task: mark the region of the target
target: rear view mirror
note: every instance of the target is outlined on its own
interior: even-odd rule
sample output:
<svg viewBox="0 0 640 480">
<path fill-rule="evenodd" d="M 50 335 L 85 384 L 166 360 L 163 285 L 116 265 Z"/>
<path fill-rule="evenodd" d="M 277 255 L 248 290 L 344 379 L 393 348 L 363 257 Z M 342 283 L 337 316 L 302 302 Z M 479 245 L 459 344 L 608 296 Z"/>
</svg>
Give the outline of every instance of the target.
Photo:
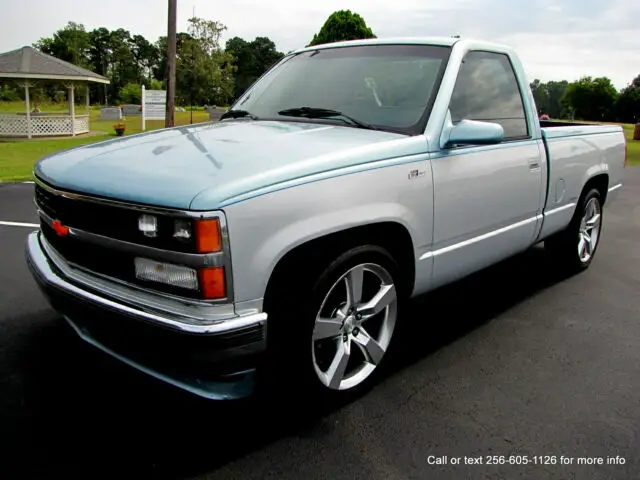
<svg viewBox="0 0 640 480">
<path fill-rule="evenodd" d="M 446 146 L 450 146 L 458 144 L 465 145 L 479 145 L 496 144 L 502 142 L 504 138 L 504 130 L 502 126 L 496 123 L 469 120 L 463 119 L 455 125 L 453 125 L 449 131 L 448 139 L 446 141 Z"/>
</svg>

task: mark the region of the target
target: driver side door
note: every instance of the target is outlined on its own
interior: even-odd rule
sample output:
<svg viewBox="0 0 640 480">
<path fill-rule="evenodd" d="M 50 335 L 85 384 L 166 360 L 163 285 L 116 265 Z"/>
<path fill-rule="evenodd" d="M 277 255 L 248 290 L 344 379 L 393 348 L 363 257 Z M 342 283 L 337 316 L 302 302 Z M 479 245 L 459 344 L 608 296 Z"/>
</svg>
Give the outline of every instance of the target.
<svg viewBox="0 0 640 480">
<path fill-rule="evenodd" d="M 497 262 L 527 248 L 532 244 L 540 215 L 541 199 L 543 184 L 543 168 L 539 141 L 531 138 L 521 92 L 509 57 L 504 54 L 481 51 L 470 51 L 466 55 L 458 75 L 450 103 L 451 118 L 454 124 L 463 119 L 493 122 L 501 124 L 505 133 L 503 142 L 496 145 L 455 146 L 443 149 L 432 157 L 432 169 L 435 188 L 434 199 L 433 287 L 453 281 Z"/>
</svg>

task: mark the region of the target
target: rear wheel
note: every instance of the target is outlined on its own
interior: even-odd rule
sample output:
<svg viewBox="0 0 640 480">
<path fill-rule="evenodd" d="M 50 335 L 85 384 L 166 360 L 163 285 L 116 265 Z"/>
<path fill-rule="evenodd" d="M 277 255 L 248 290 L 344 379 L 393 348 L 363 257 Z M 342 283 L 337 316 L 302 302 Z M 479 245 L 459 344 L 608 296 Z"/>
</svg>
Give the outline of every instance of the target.
<svg viewBox="0 0 640 480">
<path fill-rule="evenodd" d="M 380 364 L 387 355 L 394 333 L 402 297 L 402 288 L 399 284 L 400 272 L 398 265 L 385 249 L 375 246 L 360 246 L 349 250 L 322 266 L 308 277 L 293 275 L 290 281 L 278 286 L 275 298 L 269 299 L 269 356 L 272 360 L 269 375 L 265 380 L 271 384 L 279 376 L 278 384 L 293 388 L 293 393 L 316 396 L 345 397 L 367 388 L 375 383 Z"/>
<path fill-rule="evenodd" d="M 601 237 L 602 221 L 602 206 L 600 192 L 596 189 L 592 189 L 582 197 L 570 224 L 566 230 L 545 241 L 545 248 L 554 255 L 561 266 L 573 272 L 579 272 L 587 269 L 593 260 Z"/>
</svg>

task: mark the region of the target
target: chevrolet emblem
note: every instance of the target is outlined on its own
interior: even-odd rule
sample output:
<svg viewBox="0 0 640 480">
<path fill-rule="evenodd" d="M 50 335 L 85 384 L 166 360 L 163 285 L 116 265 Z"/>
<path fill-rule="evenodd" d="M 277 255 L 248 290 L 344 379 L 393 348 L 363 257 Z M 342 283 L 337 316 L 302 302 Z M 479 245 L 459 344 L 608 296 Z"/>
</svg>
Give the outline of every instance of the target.
<svg viewBox="0 0 640 480">
<path fill-rule="evenodd" d="M 58 235 L 59 236 L 65 236 L 69 235 L 69 227 L 65 226 L 58 220 L 53 220 L 51 225 L 53 229 Z"/>
</svg>

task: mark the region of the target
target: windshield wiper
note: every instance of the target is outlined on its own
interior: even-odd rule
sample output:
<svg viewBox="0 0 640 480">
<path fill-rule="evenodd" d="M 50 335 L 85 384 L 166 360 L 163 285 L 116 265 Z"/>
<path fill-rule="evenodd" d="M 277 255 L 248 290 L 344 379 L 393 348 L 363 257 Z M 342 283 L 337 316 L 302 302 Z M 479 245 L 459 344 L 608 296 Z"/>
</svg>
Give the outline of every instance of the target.
<svg viewBox="0 0 640 480">
<path fill-rule="evenodd" d="M 258 120 L 258 117 L 245 110 L 241 110 L 231 109 L 226 112 L 220 117 L 219 121 L 223 120 L 227 118 L 249 118 L 253 120 Z"/>
<path fill-rule="evenodd" d="M 311 107 L 306 106 L 304 107 L 292 108 L 278 111 L 278 115 L 286 116 L 310 118 L 324 118 L 341 117 L 359 128 L 374 130 L 379 130 L 374 126 L 347 115 L 342 112 L 336 110 Z"/>
</svg>

